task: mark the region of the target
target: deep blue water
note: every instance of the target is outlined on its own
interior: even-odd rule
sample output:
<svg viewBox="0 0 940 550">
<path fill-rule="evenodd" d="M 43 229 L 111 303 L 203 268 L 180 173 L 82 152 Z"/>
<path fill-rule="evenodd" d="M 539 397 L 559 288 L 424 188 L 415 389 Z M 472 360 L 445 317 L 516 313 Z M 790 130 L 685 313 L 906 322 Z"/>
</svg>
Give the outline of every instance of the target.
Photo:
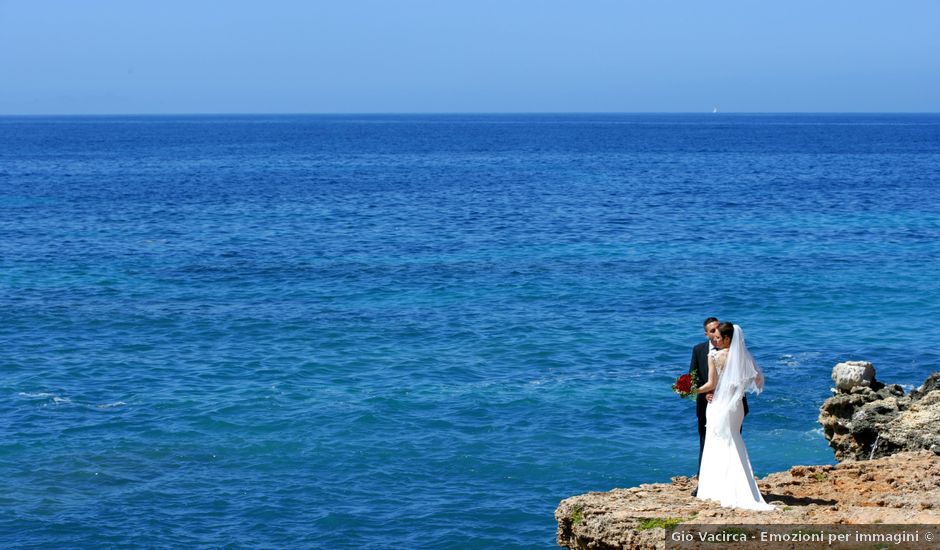
<svg viewBox="0 0 940 550">
<path fill-rule="evenodd" d="M 883 380 L 915 387 L 940 364 L 940 115 L 583 115 L 143 117 L 4 117 L 0 125 L 0 547 L 463 548 L 554 548 L 557 501 L 572 495 L 693 474 L 698 452 L 693 404 L 671 394 L 670 382 L 688 367 L 690 348 L 701 339 L 701 319 L 712 314 L 741 324 L 769 383 L 745 422 L 745 439 L 758 475 L 800 464 L 834 461 L 815 421 L 836 361 L 870 359 Z"/>
</svg>

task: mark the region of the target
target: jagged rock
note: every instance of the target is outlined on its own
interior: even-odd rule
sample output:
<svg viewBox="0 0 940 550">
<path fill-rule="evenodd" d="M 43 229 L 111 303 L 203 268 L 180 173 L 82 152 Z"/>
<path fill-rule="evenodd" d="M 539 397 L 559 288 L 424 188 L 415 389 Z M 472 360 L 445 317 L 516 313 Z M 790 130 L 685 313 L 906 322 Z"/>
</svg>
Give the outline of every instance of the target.
<svg viewBox="0 0 940 550">
<path fill-rule="evenodd" d="M 929 376 L 922 386 L 912 391 L 910 395 L 912 399 L 919 399 L 924 395 L 940 388 L 940 372 L 935 372 Z"/>
<path fill-rule="evenodd" d="M 888 385 L 876 390 L 868 386 L 855 386 L 846 392 L 841 391 L 824 402 L 820 410 L 819 421 L 823 427 L 825 437 L 834 451 L 837 460 L 866 460 L 890 455 L 898 452 L 925 449 L 940 453 L 940 372 L 931 375 L 920 388 L 905 396 L 902 388 L 897 385 Z"/>
<path fill-rule="evenodd" d="M 832 374 L 832 378 L 836 385 L 836 389 L 847 392 L 858 386 L 870 386 L 874 380 L 875 376 L 875 371 L 871 362 L 861 361 L 850 361 L 837 364 L 833 369 Z"/>
<path fill-rule="evenodd" d="M 788 471 L 775 473 L 757 481 L 767 502 L 778 506 L 775 511 L 761 512 L 723 508 L 716 503 L 699 500 L 689 495 L 695 481 L 686 477 L 674 477 L 671 484 L 651 484 L 629 489 L 617 489 L 604 493 L 590 493 L 562 500 L 554 515 L 558 524 L 557 541 L 560 546 L 578 550 L 615 549 L 653 550 L 665 548 L 665 529 L 650 521 L 673 519 L 689 524 L 739 524 L 762 525 L 795 524 L 940 524 L 940 456 L 926 451 L 900 453 L 889 457 L 861 462 L 848 462 L 833 466 L 795 466 Z"/>
</svg>

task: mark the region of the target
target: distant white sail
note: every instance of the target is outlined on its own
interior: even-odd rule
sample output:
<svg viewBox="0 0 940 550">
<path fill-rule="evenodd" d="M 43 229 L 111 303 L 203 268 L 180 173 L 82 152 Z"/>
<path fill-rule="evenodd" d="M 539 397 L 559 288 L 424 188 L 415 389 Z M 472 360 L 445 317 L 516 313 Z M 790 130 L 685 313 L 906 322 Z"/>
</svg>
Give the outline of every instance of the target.
<svg viewBox="0 0 940 550">
<path fill-rule="evenodd" d="M 714 108 L 713 106 L 713 111 L 711 112 L 715 113 L 718 113 L 719 111 L 718 107 L 716 105 Z"/>
</svg>

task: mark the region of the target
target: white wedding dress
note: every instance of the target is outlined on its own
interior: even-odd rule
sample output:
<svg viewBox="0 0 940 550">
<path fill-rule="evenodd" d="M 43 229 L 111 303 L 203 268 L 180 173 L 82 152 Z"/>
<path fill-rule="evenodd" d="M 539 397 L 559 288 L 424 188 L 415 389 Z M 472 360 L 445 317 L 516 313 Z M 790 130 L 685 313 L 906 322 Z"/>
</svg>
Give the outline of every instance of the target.
<svg viewBox="0 0 940 550">
<path fill-rule="evenodd" d="M 742 398 L 745 390 L 760 392 L 763 387 L 763 376 L 744 344 L 743 331 L 735 324 L 734 337 L 728 353 L 716 352 L 716 365 L 720 365 L 718 383 L 713 399 L 706 409 L 706 434 L 699 475 L 697 499 L 718 501 L 721 506 L 754 510 L 771 510 L 775 508 L 765 502 L 756 484 L 745 445 L 741 433 L 744 412 Z"/>
</svg>

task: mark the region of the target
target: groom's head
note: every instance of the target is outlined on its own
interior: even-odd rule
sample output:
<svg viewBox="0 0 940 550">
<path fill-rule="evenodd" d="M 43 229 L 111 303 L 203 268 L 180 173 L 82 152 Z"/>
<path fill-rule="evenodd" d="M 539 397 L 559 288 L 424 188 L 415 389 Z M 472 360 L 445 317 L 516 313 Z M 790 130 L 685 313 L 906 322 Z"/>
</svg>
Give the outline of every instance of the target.
<svg viewBox="0 0 940 550">
<path fill-rule="evenodd" d="M 720 337 L 718 333 L 719 321 L 716 317 L 708 317 L 703 323 L 704 331 L 706 338 L 710 340 L 714 343 L 715 339 Z"/>
</svg>

